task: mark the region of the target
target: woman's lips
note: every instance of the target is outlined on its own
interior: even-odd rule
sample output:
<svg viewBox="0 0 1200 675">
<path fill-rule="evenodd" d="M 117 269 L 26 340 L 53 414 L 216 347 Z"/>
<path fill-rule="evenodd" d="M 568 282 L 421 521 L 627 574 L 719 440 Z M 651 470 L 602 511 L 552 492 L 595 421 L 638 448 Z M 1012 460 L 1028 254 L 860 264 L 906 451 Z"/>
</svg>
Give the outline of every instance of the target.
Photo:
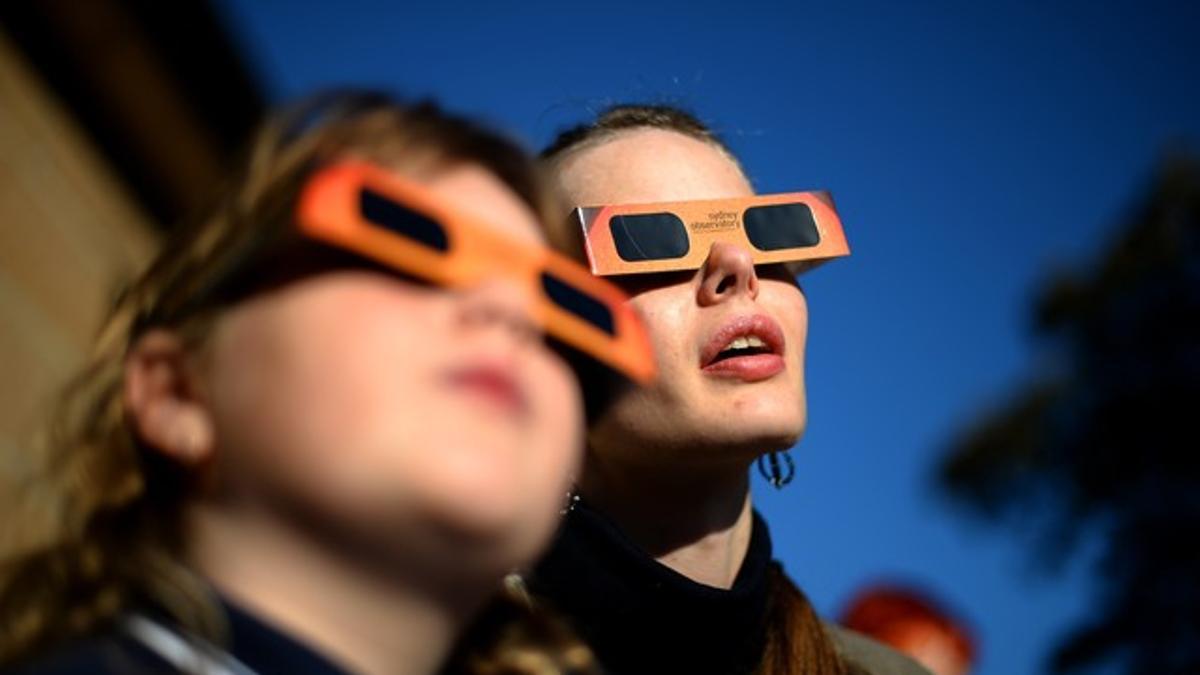
<svg viewBox="0 0 1200 675">
<path fill-rule="evenodd" d="M 703 373 L 716 377 L 734 378 L 749 382 L 761 381 L 772 377 L 785 369 L 786 364 L 783 358 L 786 342 L 779 324 L 767 315 L 757 314 L 736 317 L 722 325 L 706 342 L 701 351 L 700 366 Z M 766 352 L 731 357 L 717 360 L 722 351 L 737 337 L 757 336 L 766 346 Z"/>
<path fill-rule="evenodd" d="M 784 370 L 786 364 L 781 356 L 777 354 L 757 354 L 728 358 L 704 367 L 702 371 L 708 375 L 740 379 L 747 382 L 754 382 L 767 379 Z"/>
<path fill-rule="evenodd" d="M 510 369 L 488 364 L 480 364 L 454 369 L 448 374 L 447 381 L 452 388 L 477 398 L 507 414 L 520 417 L 527 413 L 529 406 L 527 397 Z"/>
</svg>

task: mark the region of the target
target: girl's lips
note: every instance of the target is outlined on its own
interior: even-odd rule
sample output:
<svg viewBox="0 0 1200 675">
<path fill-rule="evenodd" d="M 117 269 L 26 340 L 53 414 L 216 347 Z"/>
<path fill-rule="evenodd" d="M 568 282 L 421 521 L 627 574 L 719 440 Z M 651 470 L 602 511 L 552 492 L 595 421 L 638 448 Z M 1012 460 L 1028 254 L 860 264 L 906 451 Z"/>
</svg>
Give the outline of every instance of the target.
<svg viewBox="0 0 1200 675">
<path fill-rule="evenodd" d="M 528 411 L 528 399 L 511 370 L 491 364 L 477 364 L 452 370 L 446 379 L 452 388 L 478 398 L 508 414 L 522 418 Z"/>
</svg>

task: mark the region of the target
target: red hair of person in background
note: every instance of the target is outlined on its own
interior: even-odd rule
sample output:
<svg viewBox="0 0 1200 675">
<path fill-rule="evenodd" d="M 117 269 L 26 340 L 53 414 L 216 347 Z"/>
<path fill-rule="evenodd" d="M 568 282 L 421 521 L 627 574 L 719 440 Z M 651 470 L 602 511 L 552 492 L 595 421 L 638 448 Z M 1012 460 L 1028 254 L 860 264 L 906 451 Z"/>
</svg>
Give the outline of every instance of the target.
<svg viewBox="0 0 1200 675">
<path fill-rule="evenodd" d="M 936 675 L 967 675 L 975 661 L 977 652 L 974 640 L 962 621 L 954 617 L 926 593 L 893 585 L 874 585 L 861 591 L 844 611 L 840 624 L 874 638 L 891 646 L 915 659 Z"/>
</svg>

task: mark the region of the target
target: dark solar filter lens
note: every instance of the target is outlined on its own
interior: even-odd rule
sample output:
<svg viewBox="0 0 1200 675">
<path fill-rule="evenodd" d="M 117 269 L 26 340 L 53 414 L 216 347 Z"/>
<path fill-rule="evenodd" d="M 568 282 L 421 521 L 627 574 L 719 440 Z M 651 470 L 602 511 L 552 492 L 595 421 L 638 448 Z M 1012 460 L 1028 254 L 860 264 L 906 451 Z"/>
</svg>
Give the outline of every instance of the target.
<svg viewBox="0 0 1200 675">
<path fill-rule="evenodd" d="M 363 217 L 375 224 L 440 252 L 446 252 L 448 248 L 448 239 L 445 229 L 437 222 L 419 213 L 405 207 L 386 197 L 364 187 L 360 192 L 360 207 Z"/>
<path fill-rule="evenodd" d="M 542 286 L 548 298 L 558 306 L 568 312 L 580 318 L 609 335 L 615 335 L 614 319 L 607 305 L 555 276 L 544 271 L 541 275 Z"/>
<path fill-rule="evenodd" d="M 760 206 L 747 209 L 743 217 L 746 233 L 752 244 L 760 250 L 768 251 L 773 250 L 817 246 L 820 242 L 820 236 L 811 210 L 805 203 Z"/>
<path fill-rule="evenodd" d="M 628 262 L 671 259 L 683 257 L 689 251 L 689 239 L 684 224 L 678 216 L 670 213 L 655 213 L 651 214 L 618 215 L 610 219 L 609 225 L 619 257 Z"/>
</svg>

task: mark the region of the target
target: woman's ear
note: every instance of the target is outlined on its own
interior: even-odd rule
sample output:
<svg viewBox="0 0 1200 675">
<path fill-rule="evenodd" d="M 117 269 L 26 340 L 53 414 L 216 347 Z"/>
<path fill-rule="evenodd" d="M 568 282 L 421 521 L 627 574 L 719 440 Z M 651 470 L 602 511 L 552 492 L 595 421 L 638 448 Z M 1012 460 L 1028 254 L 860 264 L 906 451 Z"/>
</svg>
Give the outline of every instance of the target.
<svg viewBox="0 0 1200 675">
<path fill-rule="evenodd" d="M 215 437 L 212 420 L 208 410 L 196 397 L 193 376 L 188 369 L 188 356 L 181 339 L 170 331 L 155 329 L 139 337 L 128 353 L 124 363 L 123 400 L 126 413 L 138 438 L 148 447 L 186 466 L 198 466 L 213 456 Z"/>
</svg>

